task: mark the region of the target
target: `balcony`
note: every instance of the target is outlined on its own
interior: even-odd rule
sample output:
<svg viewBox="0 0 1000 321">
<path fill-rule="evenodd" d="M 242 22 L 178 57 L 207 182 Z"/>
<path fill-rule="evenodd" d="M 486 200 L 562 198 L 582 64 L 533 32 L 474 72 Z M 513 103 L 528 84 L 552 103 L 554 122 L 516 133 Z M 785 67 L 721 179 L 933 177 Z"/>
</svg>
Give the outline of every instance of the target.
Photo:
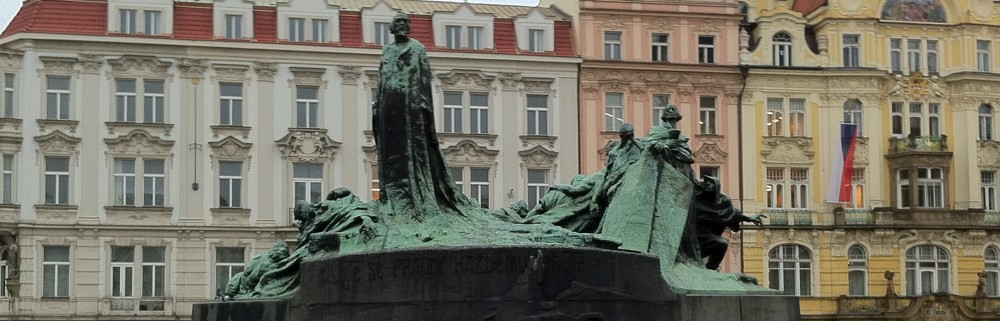
<svg viewBox="0 0 1000 321">
<path fill-rule="evenodd" d="M 872 209 L 866 209 L 850 208 L 846 209 L 839 207 L 834 210 L 834 221 L 836 225 L 874 225 L 874 214 Z"/>
<path fill-rule="evenodd" d="M 767 216 L 767 225 L 780 226 L 786 226 L 790 225 L 799 226 L 810 226 L 814 224 L 814 218 L 815 214 L 813 211 L 806 209 L 765 209 L 760 212 L 760 214 Z"/>
<path fill-rule="evenodd" d="M 929 294 L 917 297 L 892 296 L 874 297 L 857 297 L 841 296 L 837 298 L 837 316 L 844 317 L 852 317 L 849 319 L 912 320 L 908 316 L 950 316 L 943 319 L 936 319 L 919 318 L 923 320 L 994 320 L 1000 309 L 1000 298 L 993 297 L 977 296 L 970 297 L 951 294 Z"/>
<path fill-rule="evenodd" d="M 881 207 L 873 209 L 846 209 L 838 208 L 834 210 L 834 219 L 835 225 L 863 225 L 896 226 L 945 227 L 951 226 L 958 227 L 983 226 L 989 224 L 990 216 L 979 209 L 958 210 L 931 208 L 914 208 L 902 209 Z M 996 224 L 1000 224 L 1000 217 L 994 217 Z"/>
<path fill-rule="evenodd" d="M 947 137 L 945 134 L 938 137 L 918 136 L 912 135 L 907 137 L 893 137 L 889 139 L 889 155 L 902 153 L 921 152 L 948 152 Z"/>
</svg>

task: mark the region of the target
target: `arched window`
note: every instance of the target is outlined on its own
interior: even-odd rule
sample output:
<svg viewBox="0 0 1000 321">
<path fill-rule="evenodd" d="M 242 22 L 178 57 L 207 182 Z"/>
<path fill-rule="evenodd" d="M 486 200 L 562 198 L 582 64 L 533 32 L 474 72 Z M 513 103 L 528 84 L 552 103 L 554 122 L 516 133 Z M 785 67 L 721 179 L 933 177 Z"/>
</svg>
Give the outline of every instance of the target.
<svg viewBox="0 0 1000 321">
<path fill-rule="evenodd" d="M 867 267 L 868 256 L 865 248 L 861 245 L 852 245 L 848 251 L 848 263 L 849 291 L 849 295 L 856 296 L 863 296 L 867 295 L 868 284 L 867 275 L 868 271 Z"/>
<path fill-rule="evenodd" d="M 986 277 L 986 295 L 993 297 L 1000 296 L 1000 251 L 996 246 L 992 246 L 987 247 L 984 254 Z"/>
<path fill-rule="evenodd" d="M 812 263 L 810 251 L 804 246 L 793 244 L 784 244 L 772 249 L 769 254 L 769 284 L 771 289 L 781 290 L 783 294 L 788 295 L 807 296 L 811 295 L 811 265 Z"/>
<path fill-rule="evenodd" d="M 786 32 L 782 31 L 775 34 L 772 39 L 773 42 L 774 66 L 791 66 L 792 40 L 791 36 Z"/>
<path fill-rule="evenodd" d="M 915 296 L 930 293 L 948 293 L 950 281 L 950 257 L 947 251 L 943 247 L 932 245 L 921 245 L 910 248 L 906 253 L 906 293 L 910 296 Z"/>
<path fill-rule="evenodd" d="M 979 140 L 994 140 L 993 129 L 993 107 L 989 104 L 983 104 L 979 106 Z"/>
<path fill-rule="evenodd" d="M 863 137 L 863 120 L 862 103 L 857 99 L 852 99 L 845 101 L 843 106 L 844 112 L 844 123 L 848 123 L 857 125 L 857 133 L 858 137 Z"/>
</svg>

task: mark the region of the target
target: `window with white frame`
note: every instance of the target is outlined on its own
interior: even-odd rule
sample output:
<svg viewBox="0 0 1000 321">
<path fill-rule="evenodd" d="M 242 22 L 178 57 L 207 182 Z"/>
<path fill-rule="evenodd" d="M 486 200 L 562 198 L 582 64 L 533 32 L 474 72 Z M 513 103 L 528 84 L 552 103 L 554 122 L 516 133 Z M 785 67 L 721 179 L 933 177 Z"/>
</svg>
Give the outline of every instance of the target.
<svg viewBox="0 0 1000 321">
<path fill-rule="evenodd" d="M 921 71 L 921 61 L 922 56 L 921 43 L 922 41 L 918 39 L 909 39 L 907 42 L 907 61 L 910 73 L 916 73 Z"/>
<path fill-rule="evenodd" d="M 928 114 L 927 118 L 930 137 L 941 137 L 942 133 L 941 124 L 942 123 L 941 118 L 942 118 L 941 111 L 941 105 L 937 103 L 928 103 Z"/>
<path fill-rule="evenodd" d="M 245 268 L 245 248 L 241 247 L 217 247 L 215 265 L 216 275 L 215 279 L 216 283 L 216 293 L 224 292 L 230 279 L 238 273 L 243 272 Z"/>
<path fill-rule="evenodd" d="M 70 179 L 69 164 L 69 157 L 47 157 L 45 159 L 45 193 L 44 198 L 45 204 L 64 205 L 69 204 L 69 183 Z"/>
<path fill-rule="evenodd" d="M 70 77 L 66 76 L 46 76 L 46 101 L 47 105 L 46 112 L 47 119 L 59 119 L 61 120 L 70 119 Z"/>
<path fill-rule="evenodd" d="M 773 66 L 791 66 L 792 42 L 791 36 L 786 32 L 777 32 L 772 38 L 773 46 Z"/>
<path fill-rule="evenodd" d="M 329 20 L 325 19 L 311 19 L 312 28 L 312 32 L 311 39 L 313 42 L 322 43 L 329 41 Z"/>
<path fill-rule="evenodd" d="M 303 42 L 308 41 L 320 43 L 329 42 L 330 24 L 328 19 L 323 19 L 299 17 L 288 17 L 288 30 L 287 39 L 291 42 Z"/>
<path fill-rule="evenodd" d="M 865 168 L 854 168 L 852 175 L 852 185 L 851 202 L 847 205 L 851 208 L 865 208 L 866 204 L 865 191 Z"/>
<path fill-rule="evenodd" d="M 527 135 L 534 135 L 545 136 L 549 135 L 548 126 L 548 95 L 537 95 L 529 94 L 526 95 L 527 101 Z"/>
<path fill-rule="evenodd" d="M 983 210 L 994 212 L 998 210 L 996 205 L 997 197 L 996 171 L 980 171 L 981 183 L 982 206 Z"/>
<path fill-rule="evenodd" d="M 243 86 L 241 83 L 220 83 L 220 125 L 241 126 L 243 125 Z"/>
<path fill-rule="evenodd" d="M 473 27 L 469 26 L 471 27 L 467 27 L 468 37 L 467 41 L 468 49 L 476 50 L 480 50 L 484 49 L 484 37 L 485 31 L 484 27 Z"/>
<path fill-rule="evenodd" d="M 243 38 L 243 15 L 226 14 L 225 17 L 225 38 L 230 39 L 238 39 Z"/>
<path fill-rule="evenodd" d="M 142 174 L 143 182 L 142 189 L 143 199 L 143 206 L 165 206 L 165 159 L 143 159 L 143 165 Z"/>
<path fill-rule="evenodd" d="M 810 252 L 805 246 L 794 244 L 784 244 L 776 247 L 770 250 L 768 258 L 769 272 L 769 288 L 781 291 L 784 295 L 807 296 L 811 296 L 812 261 Z"/>
<path fill-rule="evenodd" d="M 866 296 L 868 288 L 868 257 L 867 252 L 863 246 L 857 244 L 851 246 L 848 251 L 848 273 L 849 295 L 854 296 Z"/>
<path fill-rule="evenodd" d="M 293 163 L 293 187 L 294 195 L 294 201 L 303 200 L 313 203 L 320 203 L 323 199 L 323 163 Z"/>
<path fill-rule="evenodd" d="M 938 73 L 938 41 L 933 39 L 913 39 L 891 38 L 889 47 L 890 63 L 892 72 L 900 73 L 905 69 L 911 73 L 918 73 L 923 72 L 926 65 L 926 72 L 933 74 Z M 906 55 L 905 66 L 904 65 L 903 54 L 905 48 Z"/>
<path fill-rule="evenodd" d="M 612 132 L 618 132 L 624 123 L 624 97 L 623 93 L 606 93 L 605 105 L 605 131 Z"/>
<path fill-rule="evenodd" d="M 135 164 L 136 163 L 135 159 L 115 159 L 114 185 L 114 205 L 131 206 L 135 206 L 135 181 L 136 177 Z"/>
<path fill-rule="evenodd" d="M 663 126 L 665 123 L 662 118 L 666 110 L 670 103 L 670 94 L 654 94 L 652 98 L 653 120 L 653 126 Z"/>
<path fill-rule="evenodd" d="M 547 193 L 549 185 L 549 170 L 545 169 L 529 169 L 527 172 L 527 189 L 528 193 L 527 198 L 529 207 L 532 207 L 539 203 L 542 197 Z"/>
<path fill-rule="evenodd" d="M 766 183 L 765 188 L 767 200 L 767 208 L 776 209 L 784 208 L 784 188 L 785 184 L 784 175 L 784 168 L 770 168 L 766 168 Z"/>
<path fill-rule="evenodd" d="M 119 32 L 123 34 L 133 34 L 138 32 L 137 28 L 138 20 L 138 10 L 132 9 L 121 9 L 119 12 L 120 21 L 119 19 Z"/>
<path fill-rule="evenodd" d="M 855 34 L 853 35 L 843 35 L 842 39 L 843 43 L 843 61 L 844 67 L 855 68 L 860 67 L 860 57 L 861 53 L 860 36 Z"/>
<path fill-rule="evenodd" d="M 120 122 L 135 122 L 136 110 L 136 101 L 137 97 L 136 88 L 136 79 L 116 79 L 116 91 L 115 95 L 116 99 L 116 120 Z"/>
<path fill-rule="evenodd" d="M 14 159 L 14 154 L 3 154 L 2 157 L 3 164 L 2 165 L 2 185 L 0 185 L 2 189 L 2 195 L 0 195 L 0 201 L 4 204 L 13 204 L 15 200 L 14 198 L 15 194 Z"/>
<path fill-rule="evenodd" d="M 699 125 L 699 134 L 713 135 L 718 134 L 717 121 L 717 100 L 715 96 L 700 96 Z"/>
<path fill-rule="evenodd" d="M 698 36 L 698 51 L 699 63 L 711 64 L 715 64 L 715 36 Z"/>
<path fill-rule="evenodd" d="M 938 54 L 937 49 L 938 40 L 926 40 L 926 44 L 927 68 L 929 73 L 934 74 L 938 73 Z"/>
<path fill-rule="evenodd" d="M 857 129 L 857 137 L 863 137 L 863 107 L 861 102 L 857 99 L 851 99 L 846 101 L 843 106 L 844 123 L 855 124 Z"/>
<path fill-rule="evenodd" d="M 140 162 L 132 158 L 115 158 L 114 187 L 114 204 L 121 206 L 137 206 L 135 195 L 139 194 L 143 195 L 143 206 L 164 206 L 164 181 L 165 177 L 164 168 L 164 160 L 160 159 L 144 159 Z M 136 177 L 142 177 L 141 191 L 137 189 L 136 182 Z M 137 164 L 141 164 L 142 168 L 137 168 Z"/>
<path fill-rule="evenodd" d="M 906 296 L 917 296 L 932 293 L 948 293 L 950 288 L 950 256 L 944 248 L 934 245 L 918 245 L 906 251 L 905 267 L 906 271 Z"/>
<path fill-rule="evenodd" d="M 669 62 L 669 34 L 661 33 L 653 33 L 652 36 L 652 60 L 659 62 Z"/>
<path fill-rule="evenodd" d="M 391 24 L 387 22 L 374 22 L 374 28 L 375 44 L 382 46 L 392 43 L 393 39 L 390 29 Z"/>
<path fill-rule="evenodd" d="M 155 80 L 143 79 L 143 119 L 147 123 L 165 123 L 164 109 L 165 107 L 164 80 Z"/>
<path fill-rule="evenodd" d="M 485 92 L 469 92 L 470 124 L 470 129 L 472 134 L 485 134 L 489 133 L 489 94 Z"/>
<path fill-rule="evenodd" d="M 7 291 L 7 279 L 9 276 L 9 269 L 6 260 L 0 260 L 0 298 L 6 298 L 11 296 Z"/>
<path fill-rule="evenodd" d="M 154 10 L 144 10 L 144 33 L 147 35 L 162 35 L 162 12 Z"/>
<path fill-rule="evenodd" d="M 908 104 L 909 108 L 903 108 L 907 104 L 903 102 L 892 102 L 891 107 L 892 129 L 891 133 L 896 136 L 924 136 L 923 128 L 928 128 L 927 136 L 932 137 L 940 137 L 943 129 L 940 127 L 943 123 L 940 103 L 926 103 L 927 109 L 924 102 L 911 102 Z M 908 128 L 910 132 L 904 133 L 904 128 Z"/>
<path fill-rule="evenodd" d="M 765 191 L 767 195 L 767 207 L 773 209 L 807 209 L 809 197 L 808 191 L 809 181 L 808 168 L 793 168 L 767 167 L 766 174 Z M 790 190 L 786 196 L 786 189 Z"/>
<path fill-rule="evenodd" d="M 462 39 L 461 31 L 462 27 L 454 25 L 449 25 L 445 27 L 446 33 L 446 48 L 451 49 L 461 49 L 461 37 Z"/>
<path fill-rule="evenodd" d="M 979 124 L 979 140 L 994 140 L 993 125 L 993 107 L 989 104 L 981 104 L 978 109 L 979 114 L 978 118 Z"/>
<path fill-rule="evenodd" d="M 377 165 L 371 165 L 370 196 L 370 201 L 379 200 L 380 196 L 381 189 L 380 188 L 379 169 Z"/>
<path fill-rule="evenodd" d="M 977 64 L 977 70 L 981 72 L 991 72 L 991 41 L 987 40 L 977 40 L 977 48 L 976 52 Z"/>
<path fill-rule="evenodd" d="M 242 208 L 242 187 L 243 179 L 242 172 L 243 162 L 239 161 L 219 161 L 219 208 Z"/>
<path fill-rule="evenodd" d="M 449 167 L 450 173 L 458 190 L 469 196 L 473 200 L 477 202 L 481 207 L 487 209 L 491 207 L 490 198 L 490 168 L 486 167 Z M 468 185 L 468 189 L 464 188 Z"/>
<path fill-rule="evenodd" d="M 116 105 L 116 121 L 123 122 L 136 122 L 136 119 L 142 119 L 147 123 L 164 123 L 164 80 L 134 79 L 115 79 L 116 89 L 115 95 Z M 138 108 L 138 97 L 142 96 L 142 108 Z M 141 118 L 137 113 L 142 113 Z M 136 89 L 142 88 L 141 92 Z"/>
<path fill-rule="evenodd" d="M 902 72 L 902 39 L 892 38 L 894 39 L 890 39 L 890 56 L 891 68 L 892 72 Z"/>
<path fill-rule="evenodd" d="M 790 168 L 790 182 L 791 200 L 790 209 L 808 209 L 808 197 L 809 199 L 808 189 L 809 183 L 808 168 Z"/>
<path fill-rule="evenodd" d="M 767 103 L 767 120 L 768 136 L 786 136 L 799 137 L 806 136 L 805 126 L 806 116 L 805 99 L 799 99 L 793 98 L 787 99 L 787 111 L 785 108 L 786 99 L 780 98 L 768 98 Z"/>
<path fill-rule="evenodd" d="M 70 269 L 71 265 L 70 254 L 70 246 L 43 246 L 43 260 L 42 264 L 43 268 L 43 283 L 42 298 L 65 297 L 69 297 L 70 281 Z"/>
<path fill-rule="evenodd" d="M 463 98 L 463 93 L 456 91 L 444 91 L 443 108 L 443 120 L 444 122 L 443 131 L 447 133 L 462 133 L 462 120 Z"/>
<path fill-rule="evenodd" d="M 319 88 L 315 86 L 296 86 L 296 127 L 303 128 L 318 128 L 319 110 L 319 103 L 318 94 Z"/>
<path fill-rule="evenodd" d="M 166 251 L 165 247 L 148 246 L 142 246 L 142 252 L 141 293 L 142 297 L 165 297 L 165 292 L 166 276 L 165 272 L 166 264 Z"/>
<path fill-rule="evenodd" d="M 622 60 L 621 50 L 622 52 L 622 32 L 616 31 L 604 31 L 604 55 L 606 60 Z"/>
<path fill-rule="evenodd" d="M 464 186 L 467 184 L 464 184 L 464 177 L 466 177 L 464 174 L 464 169 L 461 167 L 448 167 L 449 171 L 452 178 L 457 189 L 464 192 Z"/>
<path fill-rule="evenodd" d="M 306 38 L 305 34 L 306 28 L 305 29 L 306 19 L 304 18 L 288 18 L 288 24 L 289 28 L 288 35 L 288 41 L 293 42 L 304 42 Z"/>
<path fill-rule="evenodd" d="M 528 51 L 533 52 L 541 52 L 545 51 L 544 40 L 544 29 L 529 29 L 528 33 L 529 37 L 529 42 Z"/>
<path fill-rule="evenodd" d="M 134 252 L 134 247 L 130 246 L 111 246 L 112 296 L 115 298 L 133 298 L 133 283 L 135 263 Z"/>
<path fill-rule="evenodd" d="M 1000 296 L 1000 251 L 995 245 L 989 245 L 984 252 L 984 270 L 986 273 L 986 286 L 985 291 L 987 296 L 994 297 Z"/>
<path fill-rule="evenodd" d="M 912 206 L 924 208 L 943 208 L 945 192 L 944 183 L 944 173 L 942 168 L 916 168 L 914 173 L 907 169 L 901 169 L 897 171 L 897 203 L 899 208 L 908 208 Z"/>
<path fill-rule="evenodd" d="M 142 25 L 142 33 L 148 35 L 162 35 L 162 12 L 158 10 L 141 10 L 130 8 L 128 9 L 119 9 L 118 32 L 124 34 L 134 34 L 139 33 L 139 26 Z"/>
<path fill-rule="evenodd" d="M 3 96 L 3 112 L 2 117 L 7 118 L 14 118 L 15 96 L 15 83 L 16 79 L 15 74 L 11 73 L 5 73 L 4 78 L 3 89 L 4 87 Z"/>
</svg>

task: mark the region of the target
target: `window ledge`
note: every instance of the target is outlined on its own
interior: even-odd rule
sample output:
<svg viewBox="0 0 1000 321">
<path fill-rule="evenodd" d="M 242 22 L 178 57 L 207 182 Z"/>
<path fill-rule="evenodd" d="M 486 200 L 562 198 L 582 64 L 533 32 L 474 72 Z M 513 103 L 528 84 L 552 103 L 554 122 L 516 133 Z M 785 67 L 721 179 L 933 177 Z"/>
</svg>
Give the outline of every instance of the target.
<svg viewBox="0 0 1000 321">
<path fill-rule="evenodd" d="M 20 204 L 10 203 L 0 203 L 0 209 L 20 209 L 21 205 Z"/>
<path fill-rule="evenodd" d="M 231 208 L 227 207 L 223 208 L 211 208 L 210 211 L 216 224 L 220 225 L 239 226 L 249 226 L 249 224 L 251 209 L 245 208 Z"/>
<path fill-rule="evenodd" d="M 13 132 L 18 133 L 20 132 L 20 128 L 22 124 L 23 120 L 18 118 L 4 117 L 0 117 L 0 132 Z"/>
<path fill-rule="evenodd" d="M 224 125 L 210 125 L 214 139 L 220 139 L 229 136 L 233 136 L 240 139 L 244 140 L 248 140 L 251 127 L 244 126 Z"/>
<path fill-rule="evenodd" d="M 695 137 L 698 138 L 718 138 L 720 139 L 725 137 L 724 135 L 720 134 L 696 134 Z"/>
<path fill-rule="evenodd" d="M 45 210 L 60 211 L 58 210 L 66 211 L 70 211 L 70 210 L 74 211 L 78 210 L 78 205 L 58 204 L 38 204 L 33 207 L 37 210 Z"/>
<path fill-rule="evenodd" d="M 40 133 L 47 133 L 52 131 L 59 130 L 66 132 L 67 134 L 71 134 L 75 133 L 77 128 L 79 124 L 78 120 L 47 119 L 46 119 L 37 119 L 36 121 L 39 127 Z"/>
<path fill-rule="evenodd" d="M 115 121 L 111 122 L 105 122 L 109 135 L 115 135 L 116 133 L 125 134 L 137 129 L 141 129 L 149 131 L 155 135 L 169 136 L 171 131 L 174 126 L 173 124 L 165 123 L 155 123 L 133 122 L 124 122 Z"/>
<path fill-rule="evenodd" d="M 69 297 L 41 297 L 40 300 L 44 302 L 45 301 L 51 301 L 60 302 L 71 301 L 71 298 Z"/>
<path fill-rule="evenodd" d="M 103 207 L 106 211 L 108 223 L 112 224 L 129 225 L 169 225 L 171 222 L 172 207 L 142 206 L 131 206 L 114 205 Z"/>
</svg>

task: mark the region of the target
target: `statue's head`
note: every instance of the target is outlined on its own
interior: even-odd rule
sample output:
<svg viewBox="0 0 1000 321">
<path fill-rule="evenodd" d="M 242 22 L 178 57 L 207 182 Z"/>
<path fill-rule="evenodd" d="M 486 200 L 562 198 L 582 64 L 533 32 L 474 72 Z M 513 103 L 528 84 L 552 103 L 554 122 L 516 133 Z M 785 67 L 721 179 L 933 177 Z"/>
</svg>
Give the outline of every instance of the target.
<svg viewBox="0 0 1000 321">
<path fill-rule="evenodd" d="M 348 196 L 351 195 L 351 191 L 348 189 L 344 187 L 338 187 L 330 192 L 327 196 L 326 199 L 331 201 L 340 199 Z"/>
<path fill-rule="evenodd" d="M 681 120 L 682 118 L 677 109 L 676 106 L 671 104 L 672 105 L 668 105 L 660 119 L 666 123 L 675 123 Z"/>
<path fill-rule="evenodd" d="M 704 176 L 702 180 L 702 190 L 712 195 L 718 195 L 721 191 L 721 185 L 718 177 L 711 176 Z"/>
<path fill-rule="evenodd" d="M 390 32 L 395 35 L 408 36 L 411 30 L 410 21 L 407 15 L 403 13 L 399 13 L 394 16 L 392 25 L 390 27 Z"/>
<path fill-rule="evenodd" d="M 620 131 L 620 138 L 623 140 L 630 140 L 634 138 L 634 126 L 629 123 L 625 123 L 621 126 Z"/>
<path fill-rule="evenodd" d="M 273 261 L 279 261 L 284 259 L 290 256 L 289 252 L 289 248 L 286 242 L 280 241 L 274 244 L 271 249 L 269 253 L 269 258 Z"/>
</svg>

